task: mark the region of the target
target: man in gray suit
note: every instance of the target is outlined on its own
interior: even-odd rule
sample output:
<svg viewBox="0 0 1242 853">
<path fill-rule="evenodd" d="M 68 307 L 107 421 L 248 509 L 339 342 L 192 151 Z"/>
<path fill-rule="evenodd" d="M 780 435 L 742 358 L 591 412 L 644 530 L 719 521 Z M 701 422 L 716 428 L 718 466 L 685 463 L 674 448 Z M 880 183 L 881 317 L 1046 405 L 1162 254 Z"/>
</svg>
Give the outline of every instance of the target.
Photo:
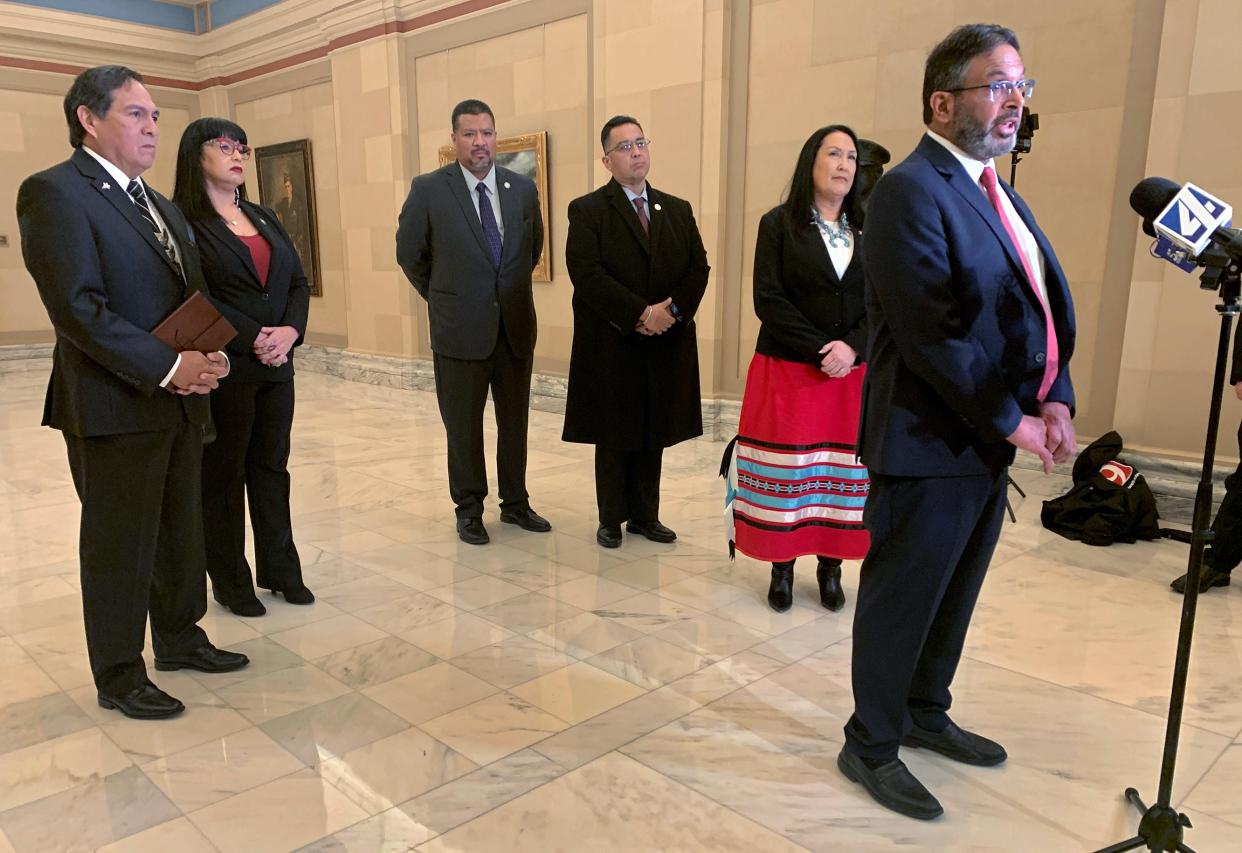
<svg viewBox="0 0 1242 853">
<path fill-rule="evenodd" d="M 450 493 L 456 507 L 458 536 L 468 544 L 484 545 L 490 540 L 481 518 L 487 483 L 482 416 L 489 388 L 493 397 L 498 436 L 497 462 L 502 521 L 535 532 L 549 532 L 552 526 L 530 508 L 525 482 L 530 383 L 537 330 L 531 276 L 543 247 L 543 226 L 536 187 L 530 179 L 494 164 L 496 148 L 495 118 L 486 103 L 472 99 L 461 102 L 452 111 L 452 136 L 457 162 L 415 178 L 400 215 L 396 239 L 398 264 L 428 305 L 437 397 L 447 434 Z"/>
</svg>

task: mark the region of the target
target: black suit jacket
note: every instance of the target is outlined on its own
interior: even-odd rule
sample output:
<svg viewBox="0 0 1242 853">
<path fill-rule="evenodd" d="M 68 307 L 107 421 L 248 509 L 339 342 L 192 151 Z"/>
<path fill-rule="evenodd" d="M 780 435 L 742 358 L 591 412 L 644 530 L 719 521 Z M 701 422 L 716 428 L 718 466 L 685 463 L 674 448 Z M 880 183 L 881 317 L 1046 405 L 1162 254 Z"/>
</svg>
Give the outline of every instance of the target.
<svg viewBox="0 0 1242 853">
<path fill-rule="evenodd" d="M 272 250 L 266 286 L 260 280 L 248 248 L 219 217 L 192 224 L 198 243 L 203 275 L 213 300 L 239 334 L 228 344 L 231 366 L 228 382 L 289 381 L 293 378 L 293 349 L 286 364 L 273 368 L 263 365 L 253 353 L 252 346 L 262 326 L 293 326 L 299 334 L 295 347 L 302 343 L 308 316 L 310 294 L 306 276 L 291 239 L 272 211 L 243 200 L 240 205 Z"/>
<path fill-rule="evenodd" d="M 757 353 L 791 361 L 819 364 L 823 357 L 818 351 L 828 342 L 839 339 L 858 353 L 858 362 L 863 361 L 867 338 L 861 236 L 853 231 L 853 255 L 843 277 L 838 277 L 819 230 L 810 220 L 809 211 L 804 224 L 792 233 L 785 225 L 782 207 L 778 206 L 764 215 L 759 224 L 753 270 L 753 297 L 755 311 L 762 323 L 756 345 Z"/>
<path fill-rule="evenodd" d="M 24 261 L 38 288 L 54 328 L 56 342 L 42 423 L 79 437 L 151 431 L 175 426 L 187 419 L 200 425 L 208 421 L 208 401 L 204 395 L 178 396 L 158 386 L 176 362 L 176 353 L 149 333 L 193 291 L 204 289 L 194 234 L 176 207 L 148 186 L 148 196 L 178 246 L 185 278 L 171 262 L 126 192 L 90 154 L 78 149 L 68 160 L 25 179 L 18 192 L 17 209 Z"/>
<path fill-rule="evenodd" d="M 648 186 L 649 234 L 644 232 L 633 206 L 615 179 L 570 203 L 566 262 L 573 286 L 574 328 L 563 439 L 627 450 L 668 446 L 703 433 L 694 316 L 706 289 L 710 267 L 690 203 Z M 683 318 L 661 336 L 644 336 L 634 330 L 647 307 L 671 297 Z"/>
<path fill-rule="evenodd" d="M 515 354 L 521 358 L 533 356 L 537 332 L 531 274 L 542 253 L 544 230 L 534 181 L 502 167 L 494 167 L 504 232 L 500 265 L 494 265 L 487 249 L 481 223 L 459 164 L 455 161 L 442 168 L 415 178 L 400 214 L 396 240 L 397 261 L 416 290 L 427 300 L 432 350 L 440 355 L 467 360 L 488 359 L 495 347 L 502 317 L 506 336 Z"/>
<path fill-rule="evenodd" d="M 893 476 L 958 476 L 995 472 L 1013 459 L 1014 448 L 1004 439 L 1015 430 L 1022 415 L 1038 413 L 1037 393 L 1045 372 L 1046 327 L 1042 305 L 1026 280 L 1021 261 L 997 213 L 961 165 L 941 144 L 926 135 L 910 156 L 881 179 L 870 199 L 864 255 L 868 320 L 871 328 L 860 440 L 861 458 L 872 471 Z M 1046 399 L 1074 406 L 1074 394 L 1069 369 L 1076 334 L 1073 307 L 1066 278 L 1051 246 L 1024 202 L 1004 182 L 1000 184 L 1036 240 L 1046 263 L 1045 281 L 1059 349 L 1059 373 Z"/>
</svg>

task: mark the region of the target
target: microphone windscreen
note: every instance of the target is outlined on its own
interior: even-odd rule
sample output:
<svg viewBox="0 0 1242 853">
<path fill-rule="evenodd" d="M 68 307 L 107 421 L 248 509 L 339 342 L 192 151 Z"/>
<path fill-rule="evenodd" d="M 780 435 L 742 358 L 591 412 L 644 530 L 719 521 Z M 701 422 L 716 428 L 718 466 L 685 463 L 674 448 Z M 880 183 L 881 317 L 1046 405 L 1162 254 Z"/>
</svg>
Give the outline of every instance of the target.
<svg viewBox="0 0 1242 853">
<path fill-rule="evenodd" d="M 1161 177 L 1148 177 L 1139 182 L 1130 193 L 1129 203 L 1133 210 L 1144 219 L 1144 232 L 1154 236 L 1150 224 L 1170 202 L 1180 189 L 1180 185 Z"/>
</svg>

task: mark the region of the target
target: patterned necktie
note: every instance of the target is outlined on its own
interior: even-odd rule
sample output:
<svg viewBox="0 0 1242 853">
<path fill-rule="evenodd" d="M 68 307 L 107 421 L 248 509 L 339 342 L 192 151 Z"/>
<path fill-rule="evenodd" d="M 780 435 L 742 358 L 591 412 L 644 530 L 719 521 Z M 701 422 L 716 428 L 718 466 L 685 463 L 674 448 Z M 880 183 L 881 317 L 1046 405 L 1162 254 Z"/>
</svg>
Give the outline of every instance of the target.
<svg viewBox="0 0 1242 853">
<path fill-rule="evenodd" d="M 167 234 L 158 224 L 151 212 L 143 185 L 136 179 L 132 179 L 127 187 L 127 191 L 133 200 L 140 214 L 150 227 L 156 239 L 172 262 L 179 267 L 175 251 Z"/>
<path fill-rule="evenodd" d="M 645 208 L 645 201 L 643 197 L 638 196 L 633 199 L 633 203 L 640 223 L 645 233 L 649 233 L 649 220 Z"/>
<path fill-rule="evenodd" d="M 499 268 L 502 250 L 502 242 L 492 206 L 488 196 L 488 187 L 480 181 L 476 186 L 479 199 L 479 215 L 484 237 L 494 265 Z"/>
<path fill-rule="evenodd" d="M 1029 261 L 1020 244 L 1014 227 L 1001 201 L 996 174 L 992 166 L 987 166 L 980 179 L 992 206 L 997 213 L 1021 262 L 1029 285 L 1043 308 L 1046 328 L 1046 351 L 1043 378 L 1036 397 L 1041 402 L 1046 399 L 1047 394 L 1058 372 L 1059 351 L 1055 328 L 1048 300 L 1038 287 Z"/>
</svg>

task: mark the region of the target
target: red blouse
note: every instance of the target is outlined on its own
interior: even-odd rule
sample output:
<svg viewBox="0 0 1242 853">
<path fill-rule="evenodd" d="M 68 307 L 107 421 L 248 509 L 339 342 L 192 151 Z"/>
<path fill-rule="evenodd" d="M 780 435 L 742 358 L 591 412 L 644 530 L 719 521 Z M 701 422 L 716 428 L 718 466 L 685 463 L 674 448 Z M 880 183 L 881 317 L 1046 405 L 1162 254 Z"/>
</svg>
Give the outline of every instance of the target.
<svg viewBox="0 0 1242 853">
<path fill-rule="evenodd" d="M 266 286 L 271 259 L 271 248 L 261 234 L 256 234 L 249 236 L 239 236 L 240 240 L 245 244 L 250 253 L 257 273 L 261 283 Z"/>
</svg>

